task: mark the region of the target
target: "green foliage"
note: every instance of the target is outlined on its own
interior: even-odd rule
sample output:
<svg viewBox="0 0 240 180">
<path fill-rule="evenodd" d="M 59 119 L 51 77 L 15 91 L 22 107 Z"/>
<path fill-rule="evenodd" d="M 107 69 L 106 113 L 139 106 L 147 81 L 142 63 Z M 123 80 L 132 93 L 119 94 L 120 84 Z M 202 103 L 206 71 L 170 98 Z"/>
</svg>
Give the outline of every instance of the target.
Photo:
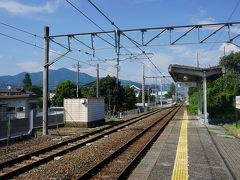
<svg viewBox="0 0 240 180">
<path fill-rule="evenodd" d="M 55 96 L 53 98 L 53 102 L 52 102 L 54 106 L 63 106 L 63 99 L 66 98 L 76 98 L 77 92 L 77 88 L 76 84 L 75 84 L 72 82 L 68 80 L 63 82 L 58 85 L 55 92 Z"/>
<path fill-rule="evenodd" d="M 188 112 L 189 112 L 194 115 L 196 115 L 198 110 L 198 91 L 197 93 L 196 88 L 189 88 L 189 93 L 190 91 L 189 96 L 189 106 L 187 106 L 187 108 Z"/>
<path fill-rule="evenodd" d="M 224 128 L 226 128 L 227 129 L 226 134 L 228 135 L 232 135 L 240 138 L 240 121 L 236 122 L 227 124 L 224 124 Z"/>
<path fill-rule="evenodd" d="M 31 79 L 29 73 L 25 73 L 24 79 L 23 80 L 23 84 L 24 90 L 29 90 L 29 89 L 32 85 Z"/>
<path fill-rule="evenodd" d="M 208 93 L 208 110 L 211 117 L 219 117 L 219 116 L 223 117 L 224 114 L 234 114 L 235 110 L 235 96 L 240 93 L 240 79 L 238 75 L 232 70 L 228 70 L 222 77 L 215 81 L 211 84 L 209 84 Z"/>
<path fill-rule="evenodd" d="M 240 52 L 233 53 L 232 51 L 232 53 L 226 56 L 224 56 L 221 58 L 220 59 L 219 64 L 225 66 L 225 67 L 227 71 L 229 70 L 235 72 L 236 74 L 240 74 Z"/>
<path fill-rule="evenodd" d="M 134 90 L 132 89 L 128 86 L 126 87 L 124 87 L 124 99 L 123 104 L 124 110 L 132 109 L 135 108 L 135 105 L 137 101 L 137 98 L 136 98 Z"/>
<path fill-rule="evenodd" d="M 116 79 L 115 77 L 107 76 L 107 77 L 100 79 L 99 91 L 100 97 L 104 97 L 106 110 L 110 109 L 109 108 L 109 103 L 111 111 L 115 112 L 125 110 L 131 109 L 135 108 L 136 99 L 135 95 L 134 90 L 128 87 L 123 88 L 120 84 L 116 85 Z M 83 97 L 89 98 L 90 97 L 96 97 L 96 81 L 93 86 L 94 87 L 82 87 L 81 90 Z"/>
<path fill-rule="evenodd" d="M 29 91 L 34 93 L 39 96 L 42 96 L 43 92 L 41 87 L 34 85 L 30 86 L 28 89 Z"/>
<path fill-rule="evenodd" d="M 166 93 L 165 98 L 172 98 L 173 95 L 175 95 L 175 84 L 173 83 L 171 83 L 170 87 L 167 94 Z"/>
<path fill-rule="evenodd" d="M 110 103 L 110 107 L 113 112 L 114 112 L 118 111 L 123 110 L 124 91 L 123 87 L 120 85 L 120 81 L 116 86 L 116 78 L 108 75 L 107 77 L 101 79 L 100 81 L 100 85 L 99 90 L 100 96 L 105 98 L 105 103 L 109 108 L 109 101 Z M 94 87 L 94 94 L 96 94 L 96 84 Z"/>
<path fill-rule="evenodd" d="M 139 103 L 142 103 L 142 92 L 141 90 L 137 99 L 138 104 Z M 146 89 L 145 94 L 145 102 L 149 101 L 148 100 L 148 92 Z M 155 96 L 151 95 L 150 96 L 150 100 L 151 102 L 155 101 Z"/>
<path fill-rule="evenodd" d="M 82 97 L 86 98 L 95 97 L 96 95 L 95 96 L 93 88 L 82 86 L 80 89 L 82 96 Z"/>
<path fill-rule="evenodd" d="M 208 110 L 210 117 L 224 118 L 228 117 L 229 118 L 233 118 L 235 113 L 235 96 L 240 95 L 240 52 L 236 52 L 238 53 L 232 53 L 227 56 L 220 58 L 219 64 L 225 66 L 225 74 L 221 77 L 213 82 L 209 83 L 208 84 L 207 88 L 208 104 Z M 194 112 L 197 107 L 197 103 L 198 101 L 196 89 L 190 89 L 189 93 L 190 99 L 189 104 L 192 112 Z"/>
</svg>

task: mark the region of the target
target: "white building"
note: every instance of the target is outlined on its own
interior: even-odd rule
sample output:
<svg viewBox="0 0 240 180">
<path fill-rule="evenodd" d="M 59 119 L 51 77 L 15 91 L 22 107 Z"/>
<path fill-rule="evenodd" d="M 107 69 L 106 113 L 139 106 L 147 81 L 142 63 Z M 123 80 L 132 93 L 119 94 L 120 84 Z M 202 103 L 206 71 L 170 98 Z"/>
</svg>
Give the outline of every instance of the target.
<svg viewBox="0 0 240 180">
<path fill-rule="evenodd" d="M 134 85 L 131 85 L 130 88 L 134 90 L 136 98 L 137 97 L 138 97 L 140 93 L 141 89 L 138 87 Z"/>
<path fill-rule="evenodd" d="M 17 90 L 10 90 L 12 91 L 7 90 L 5 94 L 3 89 L 1 89 L 0 92 L 1 93 L 0 98 L 0 105 L 2 113 L 10 113 L 16 118 L 28 118 L 30 109 L 36 108 L 38 100 L 37 101 L 38 96 L 32 93 L 24 93 L 26 92 L 21 89 Z"/>
<path fill-rule="evenodd" d="M 105 120 L 104 98 L 83 98 L 79 99 L 64 99 L 64 118 L 65 122 L 84 127 L 94 127 L 102 124 L 106 121 Z"/>
</svg>

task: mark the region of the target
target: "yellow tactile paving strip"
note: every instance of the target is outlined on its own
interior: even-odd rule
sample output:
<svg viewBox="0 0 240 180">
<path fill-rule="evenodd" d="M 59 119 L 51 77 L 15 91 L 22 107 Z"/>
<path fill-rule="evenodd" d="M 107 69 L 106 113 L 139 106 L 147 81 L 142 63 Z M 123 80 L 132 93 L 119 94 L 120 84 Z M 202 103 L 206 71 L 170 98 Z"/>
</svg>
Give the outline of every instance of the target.
<svg viewBox="0 0 240 180">
<path fill-rule="evenodd" d="M 175 162 L 172 176 L 172 180 L 187 180 L 188 178 L 188 148 L 187 135 L 188 129 L 187 131 L 188 118 L 186 109 L 185 108 L 184 112 L 180 133 L 177 150 Z"/>
</svg>

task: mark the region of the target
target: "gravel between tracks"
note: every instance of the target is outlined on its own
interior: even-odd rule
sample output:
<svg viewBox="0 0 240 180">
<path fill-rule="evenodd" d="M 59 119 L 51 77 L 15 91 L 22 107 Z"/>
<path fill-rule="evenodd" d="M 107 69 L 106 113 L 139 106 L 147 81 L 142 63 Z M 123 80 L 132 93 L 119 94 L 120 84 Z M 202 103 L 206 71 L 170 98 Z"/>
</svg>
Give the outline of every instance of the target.
<svg viewBox="0 0 240 180">
<path fill-rule="evenodd" d="M 94 127 L 93 129 L 81 128 L 61 128 L 58 130 L 55 129 L 49 130 L 49 135 L 47 136 L 39 136 L 35 138 L 30 139 L 16 143 L 12 144 L 7 147 L 6 146 L 0 147 L 0 163 L 13 159 L 20 155 L 29 153 L 58 143 L 63 141 L 80 135 L 94 130 Z"/>
<path fill-rule="evenodd" d="M 82 173 L 101 160 L 113 151 L 128 141 L 128 139 L 136 135 L 136 132 L 140 131 L 144 128 L 149 124 L 157 119 L 163 115 L 163 111 L 157 114 L 145 119 L 145 121 L 141 121 L 133 125 L 127 127 L 118 132 L 114 133 L 91 144 L 69 153 L 61 157 L 57 160 L 51 161 L 48 163 L 40 166 L 28 172 L 15 178 L 18 179 L 67 179 L 72 178 L 74 179 L 81 175 Z"/>
</svg>

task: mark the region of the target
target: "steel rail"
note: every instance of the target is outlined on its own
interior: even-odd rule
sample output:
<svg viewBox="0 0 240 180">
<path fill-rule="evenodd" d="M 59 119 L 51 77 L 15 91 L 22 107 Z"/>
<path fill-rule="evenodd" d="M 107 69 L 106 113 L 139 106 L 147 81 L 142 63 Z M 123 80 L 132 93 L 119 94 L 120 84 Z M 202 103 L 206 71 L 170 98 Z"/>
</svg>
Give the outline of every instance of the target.
<svg viewBox="0 0 240 180">
<path fill-rule="evenodd" d="M 143 135 L 150 129 L 160 122 L 170 114 L 173 113 L 171 117 L 173 117 L 178 110 L 179 108 L 180 107 L 172 109 L 170 112 L 167 113 L 157 121 L 152 124 L 144 129 L 144 130 L 131 139 L 117 150 L 112 153 L 101 161 L 94 166 L 92 167 L 88 170 L 82 175 L 79 177 L 77 178 L 80 180 L 90 179 L 91 178 L 96 174 L 105 166 L 115 158 L 119 156 L 122 153 L 132 144 Z M 124 171 L 120 174 L 124 174 L 123 175 L 128 171 Z M 169 119 L 170 121 L 170 118 Z"/>
<path fill-rule="evenodd" d="M 61 156 L 71 151 L 75 150 L 84 146 L 88 143 L 91 143 L 103 137 L 119 130 L 120 129 L 144 119 L 145 118 L 155 114 L 161 111 L 162 110 L 153 110 L 155 111 L 148 112 L 136 117 L 130 118 L 130 119 L 126 121 L 122 121 L 116 124 L 111 125 L 107 127 L 103 128 L 97 130 L 69 140 L 67 140 L 58 144 L 53 145 L 36 151 L 8 161 L 6 161 L 0 164 L 0 179 L 8 179 L 18 175 L 36 167 L 42 164 L 52 160 L 57 156 Z M 18 164 L 22 163 L 27 160 L 31 160 L 32 162 L 27 164 L 21 165 Z M 91 136 L 96 135 L 95 138 Z M 77 142 L 77 141 L 82 141 L 78 143 Z M 109 131 L 105 132 L 103 132 L 107 130 Z M 44 157 L 39 157 L 41 156 L 46 156 Z M 8 171 L 9 169 L 9 172 L 5 172 Z M 167 109 L 169 108 L 164 108 Z"/>
<path fill-rule="evenodd" d="M 161 129 L 155 133 L 155 134 L 149 141 L 139 152 L 125 168 L 119 175 L 117 178 L 118 179 L 126 179 L 126 178 L 136 166 L 140 161 L 141 159 L 147 152 L 150 148 L 151 146 L 156 140 L 163 131 L 172 118 L 175 116 L 178 111 L 182 106 L 180 106 L 170 117 L 167 121 L 164 122 Z"/>
</svg>

